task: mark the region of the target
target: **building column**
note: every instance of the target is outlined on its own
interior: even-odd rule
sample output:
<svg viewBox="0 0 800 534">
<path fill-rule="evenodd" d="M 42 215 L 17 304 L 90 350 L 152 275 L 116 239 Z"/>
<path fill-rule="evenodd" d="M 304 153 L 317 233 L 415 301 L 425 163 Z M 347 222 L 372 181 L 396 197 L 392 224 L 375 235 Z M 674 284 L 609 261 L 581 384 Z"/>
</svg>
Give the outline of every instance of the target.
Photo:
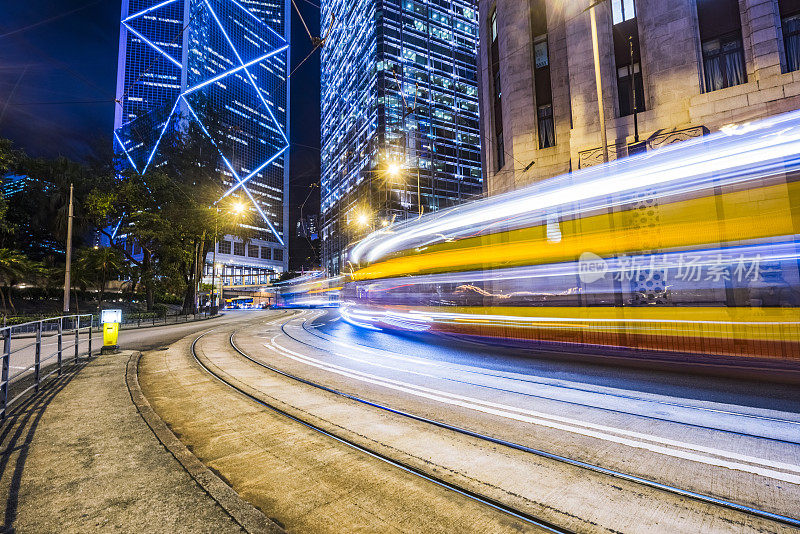
<svg viewBox="0 0 800 534">
<path fill-rule="evenodd" d="M 779 36 L 780 28 L 780 18 L 776 0 L 738 0 L 742 17 L 743 40 L 746 47 L 749 47 L 751 54 L 747 59 L 752 61 L 752 65 L 748 66 L 748 76 L 753 75 L 752 81 L 764 81 L 767 86 L 774 85 L 769 83 L 769 79 L 782 73 L 781 63 L 782 51 L 780 45 L 782 41 Z"/>
</svg>

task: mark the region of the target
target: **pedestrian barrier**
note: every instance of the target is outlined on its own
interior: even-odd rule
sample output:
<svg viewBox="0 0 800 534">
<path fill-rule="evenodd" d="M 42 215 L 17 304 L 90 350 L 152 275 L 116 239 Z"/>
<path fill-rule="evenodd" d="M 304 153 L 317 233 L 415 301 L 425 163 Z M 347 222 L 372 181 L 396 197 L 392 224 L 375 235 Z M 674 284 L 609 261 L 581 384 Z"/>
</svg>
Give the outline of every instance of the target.
<svg viewBox="0 0 800 534">
<path fill-rule="evenodd" d="M 2 337 L 2 373 L 0 377 L 0 418 L 5 419 L 9 408 L 23 396 L 32 390 L 36 393 L 46 379 L 55 374 L 62 376 L 65 361 L 77 363 L 81 357 L 90 357 L 92 349 L 93 316 L 89 314 L 64 316 L 45 319 L 0 328 L 0 337 Z"/>
</svg>

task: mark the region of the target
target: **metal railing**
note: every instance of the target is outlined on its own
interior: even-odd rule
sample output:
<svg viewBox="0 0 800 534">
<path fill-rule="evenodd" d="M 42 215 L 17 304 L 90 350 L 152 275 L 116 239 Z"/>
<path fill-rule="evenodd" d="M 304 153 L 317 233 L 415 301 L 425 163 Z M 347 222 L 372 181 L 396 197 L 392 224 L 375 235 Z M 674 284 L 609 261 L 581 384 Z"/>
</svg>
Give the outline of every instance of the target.
<svg viewBox="0 0 800 534">
<path fill-rule="evenodd" d="M 39 320 L 0 328 L 0 336 L 2 340 L 2 373 L 0 377 L 0 419 L 5 419 L 9 408 L 22 397 L 32 390 L 38 392 L 43 382 L 54 374 L 62 375 L 65 361 L 77 363 L 82 356 L 89 357 L 92 352 L 93 317 L 89 314 L 64 316 Z M 82 352 L 81 347 L 83 343 L 87 351 Z"/>
<path fill-rule="evenodd" d="M 123 319 L 122 326 L 133 325 L 137 327 L 160 324 L 164 325 L 190 322 L 198 319 L 212 317 L 216 315 L 210 311 L 204 310 L 194 314 L 184 314 L 180 313 L 170 314 L 168 312 L 158 313 L 149 313 L 136 314 L 132 316 L 123 314 Z M 98 321 L 99 317 L 95 316 Z"/>
</svg>

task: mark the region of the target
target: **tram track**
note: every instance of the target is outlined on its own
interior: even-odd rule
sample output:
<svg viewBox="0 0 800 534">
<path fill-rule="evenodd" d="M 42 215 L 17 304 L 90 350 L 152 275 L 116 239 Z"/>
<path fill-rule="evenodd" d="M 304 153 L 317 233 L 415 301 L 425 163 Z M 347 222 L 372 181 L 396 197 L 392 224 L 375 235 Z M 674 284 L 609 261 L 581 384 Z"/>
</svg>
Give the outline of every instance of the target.
<svg viewBox="0 0 800 534">
<path fill-rule="evenodd" d="M 658 421 L 749 438 L 762 439 L 790 445 L 800 445 L 800 440 L 783 439 L 746 432 L 682 421 L 652 415 L 617 409 L 549 396 L 502 388 L 448 377 L 425 374 L 425 377 L 511 394 L 613 413 Z M 499 378 L 527 384 L 602 396 L 611 398 L 695 411 L 796 426 L 800 436 L 800 421 L 758 415 L 732 411 L 712 409 L 688 404 L 667 402 L 628 395 L 623 395 L 564 385 L 466 369 L 457 369 L 464 372 L 492 378 Z M 301 339 L 287 332 L 284 325 L 282 329 L 284 335 L 296 342 L 318 350 L 324 349 Z M 308 318 L 300 325 L 308 334 L 324 342 L 331 342 L 308 327 Z M 364 352 L 368 349 L 395 354 L 399 354 L 389 350 L 356 343 Z M 408 370 L 396 368 L 397 371 L 408 372 Z M 455 369 L 444 364 L 445 369 Z"/>
<path fill-rule="evenodd" d="M 546 531 L 559 534 L 572 534 L 573 531 L 556 525 L 544 519 L 535 516 L 494 499 L 448 481 L 435 475 L 403 462 L 392 458 L 376 450 L 367 447 L 345 437 L 337 435 L 309 421 L 288 412 L 238 386 L 215 371 L 198 356 L 196 348 L 198 342 L 213 331 L 207 331 L 194 338 L 190 347 L 191 354 L 194 360 L 201 369 L 216 380 L 244 397 L 277 414 L 317 433 L 382 462 L 472 500 L 488 507 Z M 258 363 L 240 351 L 234 344 L 232 339 L 236 331 L 229 336 L 230 343 L 236 352 L 252 362 Z M 289 377 L 287 373 L 279 373 L 284 376 Z"/>
<path fill-rule="evenodd" d="M 800 529 L 800 519 L 741 504 L 728 500 L 708 495 L 638 476 L 607 468 L 598 465 L 527 446 L 440 421 L 424 417 L 338 390 L 282 370 L 249 355 L 236 344 L 235 337 L 238 330 L 234 330 L 228 338 L 231 348 L 242 357 L 254 364 L 271 372 L 322 391 L 392 414 L 486 442 L 568 465 L 584 470 L 589 471 L 692 500 Z M 281 326 L 281 331 L 290 338 L 294 338 L 285 331 L 286 320 Z M 318 347 L 299 341 L 318 350 Z M 360 445 L 354 444 L 358 448 L 364 448 Z M 755 435 L 758 439 L 767 439 Z"/>
</svg>

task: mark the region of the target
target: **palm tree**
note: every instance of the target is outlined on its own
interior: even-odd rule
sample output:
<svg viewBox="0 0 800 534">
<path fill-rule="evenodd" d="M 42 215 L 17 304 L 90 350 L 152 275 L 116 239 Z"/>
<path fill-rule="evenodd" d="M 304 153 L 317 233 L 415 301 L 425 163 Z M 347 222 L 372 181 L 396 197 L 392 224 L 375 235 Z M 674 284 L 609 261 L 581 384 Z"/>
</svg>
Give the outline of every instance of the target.
<svg viewBox="0 0 800 534">
<path fill-rule="evenodd" d="M 97 247 L 79 250 L 77 256 L 75 264 L 76 276 L 75 280 L 84 282 L 88 285 L 96 285 L 98 292 L 98 310 L 102 305 L 105 287 L 110 278 L 120 275 L 126 267 L 121 253 L 115 249 L 104 247 Z"/>
<path fill-rule="evenodd" d="M 33 263 L 21 253 L 7 248 L 0 248 L 0 299 L 2 303 L 4 315 L 7 314 L 6 296 L 2 287 L 3 285 L 8 286 L 8 303 L 11 307 L 12 311 L 15 311 L 14 305 L 11 299 L 11 289 L 14 284 L 30 275 L 34 267 Z"/>
</svg>

